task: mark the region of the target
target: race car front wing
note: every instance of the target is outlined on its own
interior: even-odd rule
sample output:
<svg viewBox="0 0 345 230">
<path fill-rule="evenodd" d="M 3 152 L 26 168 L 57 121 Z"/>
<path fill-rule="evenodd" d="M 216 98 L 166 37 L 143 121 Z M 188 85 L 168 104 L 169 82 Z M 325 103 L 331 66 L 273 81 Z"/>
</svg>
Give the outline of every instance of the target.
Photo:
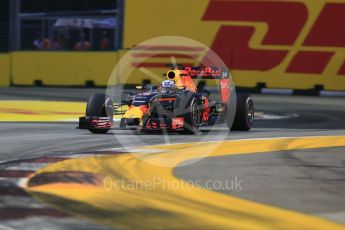
<svg viewBox="0 0 345 230">
<path fill-rule="evenodd" d="M 112 128 L 114 123 L 112 118 L 106 117 L 80 117 L 79 119 L 79 123 L 78 128 L 81 129 L 110 129 Z"/>
</svg>

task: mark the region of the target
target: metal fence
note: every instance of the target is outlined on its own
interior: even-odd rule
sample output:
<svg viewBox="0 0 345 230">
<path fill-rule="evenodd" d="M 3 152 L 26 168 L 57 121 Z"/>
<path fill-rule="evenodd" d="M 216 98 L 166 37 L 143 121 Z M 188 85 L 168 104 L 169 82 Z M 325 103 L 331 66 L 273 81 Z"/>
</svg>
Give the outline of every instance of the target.
<svg viewBox="0 0 345 230">
<path fill-rule="evenodd" d="M 9 0 L 7 1 L 3 0 L 1 1 L 0 2 L 0 52 L 7 52 L 9 49 Z"/>
<path fill-rule="evenodd" d="M 116 50 L 121 48 L 122 26 L 122 1 L 110 0 L 78 0 L 74 1 L 58 0 L 10 0 L 10 19 L 10 46 L 11 50 L 47 50 L 64 51 L 68 50 L 73 51 L 103 51 Z"/>
</svg>

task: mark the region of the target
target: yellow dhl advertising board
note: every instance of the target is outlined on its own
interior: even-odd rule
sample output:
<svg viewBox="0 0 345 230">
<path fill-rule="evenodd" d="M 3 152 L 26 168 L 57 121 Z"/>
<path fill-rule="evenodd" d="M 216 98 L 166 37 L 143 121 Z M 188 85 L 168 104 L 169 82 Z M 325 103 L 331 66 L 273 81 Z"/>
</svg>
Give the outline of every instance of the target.
<svg viewBox="0 0 345 230">
<path fill-rule="evenodd" d="M 345 0 L 249 0 L 129 0 L 125 0 L 124 36 L 124 48 L 129 49 L 148 39 L 169 35 L 186 37 L 201 42 L 215 51 L 232 71 L 237 86 L 248 87 L 254 87 L 259 83 L 265 83 L 267 87 L 274 88 L 311 89 L 322 85 L 326 90 L 345 90 L 345 25 Z M 170 55 L 176 57 L 177 63 L 188 63 L 192 55 L 185 56 L 182 50 L 172 44 L 170 47 L 156 47 L 166 50 L 168 55 L 159 55 L 150 58 L 139 64 L 157 73 L 161 73 L 165 64 L 170 62 Z M 151 51 L 144 50 L 138 51 L 133 58 L 133 66 L 138 66 L 135 59 L 147 55 Z M 195 50 L 195 55 L 205 55 Z"/>
<path fill-rule="evenodd" d="M 112 70 L 116 64 L 118 58 L 119 52 L 36 52 L 15 52 L 11 53 L 11 65 L 12 81 L 14 85 L 32 85 L 39 80 L 42 85 L 69 86 L 84 86 L 87 82 L 91 82 L 98 86 L 103 86 L 107 85 L 108 79 L 111 74 Z"/>
</svg>

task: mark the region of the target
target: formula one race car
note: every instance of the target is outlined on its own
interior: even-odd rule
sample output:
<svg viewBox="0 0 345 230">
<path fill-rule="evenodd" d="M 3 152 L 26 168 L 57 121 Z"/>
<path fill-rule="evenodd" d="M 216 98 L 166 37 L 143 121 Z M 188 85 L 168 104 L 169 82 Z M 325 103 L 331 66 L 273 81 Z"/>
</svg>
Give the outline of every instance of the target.
<svg viewBox="0 0 345 230">
<path fill-rule="evenodd" d="M 87 104 L 86 112 L 86 116 L 79 119 L 79 129 L 87 129 L 93 133 L 107 133 L 110 129 L 114 127 L 113 115 L 121 115 L 119 128 L 135 128 L 141 131 L 174 131 L 191 134 L 198 132 L 199 127 L 214 125 L 220 121 L 226 122 L 230 130 L 236 130 L 247 131 L 251 129 L 254 118 L 254 104 L 252 99 L 249 95 L 243 94 L 235 94 L 231 92 L 231 83 L 230 74 L 227 69 L 218 67 L 180 67 L 168 71 L 166 77 L 161 86 L 147 88 L 138 85 L 136 93 L 130 92 L 122 93 L 121 103 L 114 103 L 110 97 L 104 94 L 95 94 L 90 97 Z M 198 89 L 192 79 L 214 79 L 218 84 L 220 102 L 210 100 L 210 92 L 204 89 Z M 236 102 L 234 107 L 231 102 L 230 97 L 237 97 Z M 231 113 L 236 108 L 236 113 L 231 117 Z"/>
</svg>

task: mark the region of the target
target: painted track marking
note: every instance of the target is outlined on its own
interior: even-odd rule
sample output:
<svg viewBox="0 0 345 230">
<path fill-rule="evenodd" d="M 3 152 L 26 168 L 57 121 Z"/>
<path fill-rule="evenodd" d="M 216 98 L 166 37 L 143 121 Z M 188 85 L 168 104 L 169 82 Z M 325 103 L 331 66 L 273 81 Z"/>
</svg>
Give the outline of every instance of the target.
<svg viewBox="0 0 345 230">
<path fill-rule="evenodd" d="M 73 214 L 83 216 L 102 223 L 116 227 L 134 229 L 225 229 L 291 229 L 292 225 L 295 229 L 345 229 L 343 225 L 338 224 L 312 216 L 252 202 L 193 186 L 173 176 L 173 167 L 166 167 L 158 166 L 167 161 L 176 166 L 186 161 L 196 159 L 211 147 L 215 151 L 207 157 L 213 157 L 229 155 L 263 153 L 268 152 L 329 147 L 345 146 L 345 136 L 330 136 L 328 137 L 289 138 L 277 139 L 243 140 L 193 144 L 194 143 L 165 146 L 154 146 L 153 149 L 165 151 L 161 153 L 143 153 L 88 157 L 68 160 L 50 165 L 37 172 L 28 183 L 27 190 L 38 199 L 47 202 Z M 93 183 L 83 183 L 72 178 L 68 182 L 62 175 L 69 172 L 79 172 L 78 179 L 84 175 L 95 174 Z M 108 189 L 104 179 L 109 177 L 114 181 L 123 183 L 123 185 Z M 151 182 L 159 177 L 160 181 L 152 190 L 142 185 L 146 182 Z M 37 178 L 51 179 L 42 184 Z M 140 184 L 133 189 L 128 189 L 134 182 Z M 177 189 L 172 188 L 173 183 L 179 185 Z M 63 177 L 59 179 L 55 176 L 59 174 Z"/>
<path fill-rule="evenodd" d="M 38 101 L 22 100 L 14 101 L 0 101 L 0 121 L 3 122 L 66 122 L 70 121 L 77 122 L 79 117 L 85 115 L 86 106 L 86 102 L 78 102 L 56 101 Z M 120 118 L 120 116 L 115 116 L 116 120 Z"/>
</svg>

